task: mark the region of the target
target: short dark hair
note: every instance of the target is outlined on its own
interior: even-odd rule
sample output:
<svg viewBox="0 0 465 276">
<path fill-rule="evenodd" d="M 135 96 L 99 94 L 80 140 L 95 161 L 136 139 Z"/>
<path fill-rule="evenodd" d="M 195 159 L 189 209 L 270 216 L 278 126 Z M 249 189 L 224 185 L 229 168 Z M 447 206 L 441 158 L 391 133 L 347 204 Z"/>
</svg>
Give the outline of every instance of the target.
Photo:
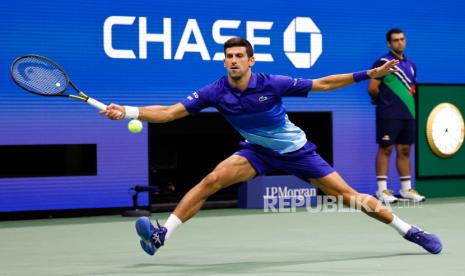
<svg viewBox="0 0 465 276">
<path fill-rule="evenodd" d="M 227 48 L 236 47 L 246 47 L 246 51 L 249 58 L 253 56 L 254 54 L 253 48 L 251 44 L 247 39 L 240 37 L 234 37 L 232 38 L 231 38 L 224 43 L 224 54 L 226 54 L 226 50 Z"/>
<path fill-rule="evenodd" d="M 390 29 L 386 34 L 386 38 L 387 42 L 390 42 L 391 38 L 391 35 L 394 34 L 404 33 L 401 29 L 397 28 L 392 28 L 394 29 Z"/>
</svg>

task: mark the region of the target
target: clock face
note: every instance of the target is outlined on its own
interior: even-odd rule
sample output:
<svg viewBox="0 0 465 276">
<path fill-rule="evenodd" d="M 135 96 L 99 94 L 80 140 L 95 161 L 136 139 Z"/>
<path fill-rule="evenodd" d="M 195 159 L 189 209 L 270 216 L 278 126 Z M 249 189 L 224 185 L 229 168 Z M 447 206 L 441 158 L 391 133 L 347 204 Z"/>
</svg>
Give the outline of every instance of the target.
<svg viewBox="0 0 465 276">
<path fill-rule="evenodd" d="M 461 147 L 464 139 L 464 122 L 460 110 L 455 106 L 449 103 L 443 103 L 436 106 L 429 115 L 427 122 L 427 137 L 428 143 L 435 154 L 441 157 L 446 158 L 453 156 Z"/>
</svg>

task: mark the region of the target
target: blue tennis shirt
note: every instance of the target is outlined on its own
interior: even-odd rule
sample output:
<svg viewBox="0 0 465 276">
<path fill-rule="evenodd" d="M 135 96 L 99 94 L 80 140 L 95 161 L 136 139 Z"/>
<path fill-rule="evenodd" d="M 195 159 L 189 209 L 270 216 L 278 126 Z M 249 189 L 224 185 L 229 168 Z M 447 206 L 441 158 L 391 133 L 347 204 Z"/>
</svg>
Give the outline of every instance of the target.
<svg viewBox="0 0 465 276">
<path fill-rule="evenodd" d="M 308 93 L 312 87 L 312 80 L 276 75 L 271 75 L 259 73 L 252 73 L 248 86 L 245 91 L 240 91 L 229 84 L 227 75 L 188 96 L 182 103 L 191 115 L 195 115 L 205 108 L 210 107 L 216 108 L 235 129 L 245 138 L 247 142 L 271 149 L 280 153 L 294 152 L 304 146 L 307 142 L 305 133 L 290 121 L 282 102 L 282 97 L 307 97 Z"/>
</svg>

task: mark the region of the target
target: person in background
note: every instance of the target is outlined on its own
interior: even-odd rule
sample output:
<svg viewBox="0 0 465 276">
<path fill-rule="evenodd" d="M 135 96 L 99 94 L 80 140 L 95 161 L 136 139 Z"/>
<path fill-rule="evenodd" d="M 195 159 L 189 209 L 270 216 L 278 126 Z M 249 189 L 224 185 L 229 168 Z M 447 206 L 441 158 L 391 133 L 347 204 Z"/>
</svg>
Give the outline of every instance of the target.
<svg viewBox="0 0 465 276">
<path fill-rule="evenodd" d="M 377 78 L 373 78 L 369 81 L 368 90 L 369 94 L 376 105 L 376 140 L 379 145 L 376 160 L 376 171 L 378 188 L 376 195 L 381 201 L 391 203 L 398 201 L 398 200 L 387 187 L 388 177 L 388 167 L 391 154 L 395 147 L 397 153 L 396 160 L 397 170 L 399 174 L 402 187 L 399 192 L 400 196 L 403 198 L 420 202 L 425 200 L 425 197 L 420 195 L 412 188 L 411 181 L 411 164 L 410 159 L 411 145 L 414 144 L 416 138 L 415 105 L 414 97 L 415 93 L 416 75 L 416 66 L 413 61 L 405 56 L 406 40 L 404 32 L 399 29 L 390 29 L 386 35 L 387 45 L 389 48 L 389 52 L 382 56 L 374 63 L 373 68 L 381 66 L 385 63 L 394 60 L 399 60 L 399 64 L 395 65 L 396 72 Z"/>
</svg>

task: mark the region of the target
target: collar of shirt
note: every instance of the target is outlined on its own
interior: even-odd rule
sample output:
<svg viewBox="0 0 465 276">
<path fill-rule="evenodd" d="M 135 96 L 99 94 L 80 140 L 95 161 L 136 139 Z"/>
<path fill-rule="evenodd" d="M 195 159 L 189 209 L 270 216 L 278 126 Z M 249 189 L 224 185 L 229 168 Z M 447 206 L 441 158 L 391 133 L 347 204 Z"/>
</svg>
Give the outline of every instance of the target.
<svg viewBox="0 0 465 276">
<path fill-rule="evenodd" d="M 228 80 L 228 76 L 224 76 L 223 78 L 224 78 L 225 87 L 228 91 L 236 93 L 243 93 L 251 89 L 255 89 L 257 85 L 257 76 L 255 73 L 251 73 L 251 77 L 250 79 L 247 87 L 246 90 L 242 91 L 242 92 L 236 88 L 231 86 Z"/>
</svg>

